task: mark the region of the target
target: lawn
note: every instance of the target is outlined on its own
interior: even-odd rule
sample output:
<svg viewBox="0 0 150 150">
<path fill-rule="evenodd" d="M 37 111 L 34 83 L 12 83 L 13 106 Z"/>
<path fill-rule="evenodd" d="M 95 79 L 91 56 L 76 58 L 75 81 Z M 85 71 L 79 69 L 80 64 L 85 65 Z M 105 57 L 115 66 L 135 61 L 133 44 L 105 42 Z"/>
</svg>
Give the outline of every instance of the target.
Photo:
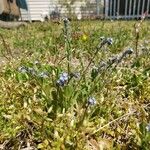
<svg viewBox="0 0 150 150">
<path fill-rule="evenodd" d="M 149 150 L 150 144 L 150 20 L 128 21 L 71 21 L 67 20 L 59 22 L 46 22 L 42 23 L 36 22 L 20 28 L 11 30 L 0 29 L 0 56 L 1 60 L 0 65 L 0 149 L 13 150 L 28 150 L 32 149 L 51 150 L 89 150 L 93 149 L 98 150 L 109 149 L 107 150 L 118 149 L 138 149 Z"/>
</svg>

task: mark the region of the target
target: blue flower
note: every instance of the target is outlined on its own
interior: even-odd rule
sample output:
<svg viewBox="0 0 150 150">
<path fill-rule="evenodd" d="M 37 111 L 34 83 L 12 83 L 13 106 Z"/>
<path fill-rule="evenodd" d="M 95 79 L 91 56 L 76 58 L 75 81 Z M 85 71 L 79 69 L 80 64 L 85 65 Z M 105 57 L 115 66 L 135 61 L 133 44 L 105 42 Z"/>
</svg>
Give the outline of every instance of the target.
<svg viewBox="0 0 150 150">
<path fill-rule="evenodd" d="M 62 86 L 66 85 L 64 84 L 68 82 L 69 78 L 69 77 L 68 73 L 64 72 L 65 73 L 60 74 L 60 76 L 58 80 L 57 81 L 57 85 Z"/>
<path fill-rule="evenodd" d="M 113 43 L 113 39 L 112 38 L 108 38 L 107 37 L 106 42 L 108 45 L 112 45 Z"/>
<path fill-rule="evenodd" d="M 28 68 L 24 66 L 22 66 L 18 68 L 18 71 L 22 73 L 27 73 L 28 72 Z"/>
<path fill-rule="evenodd" d="M 62 79 L 66 81 L 69 79 L 68 73 L 65 72 L 61 74 L 60 77 L 60 78 L 64 78 Z"/>
<path fill-rule="evenodd" d="M 132 48 L 128 48 L 130 49 L 125 50 L 122 54 L 120 58 L 120 61 L 125 57 L 128 55 L 130 55 L 134 52 Z"/>
<path fill-rule="evenodd" d="M 63 19 L 64 23 L 64 24 L 68 24 L 70 21 L 67 17 Z"/>
<path fill-rule="evenodd" d="M 88 100 L 88 105 L 96 105 L 96 99 L 93 97 L 89 97 Z"/>
<path fill-rule="evenodd" d="M 107 38 L 101 37 L 102 43 L 101 44 L 102 46 L 106 44 L 111 45 L 113 44 L 113 39 L 111 38 Z"/>
<path fill-rule="evenodd" d="M 134 52 L 132 48 L 128 48 L 125 52 L 127 54 L 132 54 Z"/>
<path fill-rule="evenodd" d="M 64 86 L 65 84 L 65 82 L 64 81 L 59 79 L 60 80 L 57 80 L 56 84 L 60 86 Z"/>
</svg>

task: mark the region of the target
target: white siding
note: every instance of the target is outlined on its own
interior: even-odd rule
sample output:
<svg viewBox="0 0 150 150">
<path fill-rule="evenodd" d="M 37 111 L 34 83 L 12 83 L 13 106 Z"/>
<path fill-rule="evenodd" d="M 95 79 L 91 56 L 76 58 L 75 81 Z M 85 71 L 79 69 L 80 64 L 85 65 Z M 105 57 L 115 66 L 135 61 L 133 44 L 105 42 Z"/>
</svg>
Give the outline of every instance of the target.
<svg viewBox="0 0 150 150">
<path fill-rule="evenodd" d="M 59 11 L 62 16 L 64 16 L 68 14 L 68 13 L 74 14 L 76 16 L 80 15 L 84 17 L 85 16 L 96 15 L 97 13 L 97 8 L 96 1 L 98 0 L 77 0 L 74 2 L 69 4 L 68 2 L 68 6 L 71 7 L 69 8 L 67 8 L 67 2 L 64 0 L 59 0 L 59 3 L 58 0 L 51 0 L 50 3 L 50 12 L 55 11 L 55 9 Z M 105 0 L 99 0 L 99 6 L 101 6 L 100 10 L 99 11 L 103 13 L 102 9 L 104 1 Z M 69 13 L 70 8 L 71 8 L 71 10 Z"/>
<path fill-rule="evenodd" d="M 41 20 L 42 16 L 42 14 L 46 13 L 49 14 L 49 12 L 50 0 L 29 0 L 27 1 L 28 7 L 28 11 L 26 10 L 21 9 L 21 19 L 24 20 Z"/>
<path fill-rule="evenodd" d="M 21 19 L 24 20 L 30 20 L 28 21 L 36 20 L 40 20 L 44 19 L 44 15 L 55 14 L 57 14 L 53 12 L 55 12 L 59 13 L 62 17 L 69 15 L 69 13 L 73 14 L 79 18 L 81 18 L 80 19 L 84 17 L 100 15 L 100 17 L 111 18 L 109 19 L 122 18 L 138 18 L 147 10 L 149 10 L 149 14 L 148 14 L 150 17 L 150 0 L 77 0 L 73 3 L 69 3 L 69 0 L 26 0 L 28 5 L 28 11 L 26 10 L 21 9 Z M 105 5 L 104 7 L 104 3 L 105 1 Z M 70 8 L 67 7 L 69 6 Z"/>
<path fill-rule="evenodd" d="M 39 0 L 28 0 L 28 5 L 30 10 L 31 20 L 40 20 L 41 19 L 41 15 L 46 12 L 48 14 L 49 14 L 49 10 L 50 0 L 41 0 L 43 1 Z"/>
<path fill-rule="evenodd" d="M 24 20 L 41 20 L 42 18 L 42 14 L 46 14 L 44 13 L 50 14 L 54 12 L 54 11 L 59 12 L 61 16 L 64 16 L 68 14 L 69 12 L 69 10 L 66 5 L 67 3 L 65 0 L 31 0 L 26 0 L 28 5 L 28 11 L 26 10 L 21 9 L 21 19 Z M 81 17 L 85 16 L 96 15 L 97 14 L 96 10 L 97 10 L 96 4 L 96 0 L 88 0 L 80 1 L 82 0 L 77 0 L 77 1 L 71 4 L 68 3 L 70 5 L 71 11 L 70 13 L 72 13 L 76 15 L 77 16 L 81 16 Z M 100 1 L 102 2 L 104 0 Z"/>
<path fill-rule="evenodd" d="M 29 11 L 22 9 L 20 9 L 21 15 L 20 20 L 23 20 L 28 21 L 26 20 L 30 21 L 31 21 L 31 20 L 30 16 Z"/>
</svg>

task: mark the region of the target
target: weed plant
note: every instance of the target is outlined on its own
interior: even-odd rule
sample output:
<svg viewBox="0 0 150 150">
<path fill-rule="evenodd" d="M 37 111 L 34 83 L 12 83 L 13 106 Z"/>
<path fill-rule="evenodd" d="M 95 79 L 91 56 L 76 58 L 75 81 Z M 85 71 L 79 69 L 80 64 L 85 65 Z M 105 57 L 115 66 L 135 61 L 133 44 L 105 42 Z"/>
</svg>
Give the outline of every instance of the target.
<svg viewBox="0 0 150 150">
<path fill-rule="evenodd" d="M 150 67 L 149 63 L 150 55 L 150 30 L 149 21 L 143 21 L 137 29 L 138 21 L 72 21 L 65 19 L 59 25 L 51 22 L 45 23 L 33 23 L 23 28 L 11 30 L 6 30 L 0 29 L 0 49 L 1 53 L 0 74 L 0 149 L 18 149 L 23 150 L 27 149 L 56 150 L 71 150 L 75 149 L 79 150 L 104 149 L 141 149 L 148 150 L 150 146 Z"/>
</svg>

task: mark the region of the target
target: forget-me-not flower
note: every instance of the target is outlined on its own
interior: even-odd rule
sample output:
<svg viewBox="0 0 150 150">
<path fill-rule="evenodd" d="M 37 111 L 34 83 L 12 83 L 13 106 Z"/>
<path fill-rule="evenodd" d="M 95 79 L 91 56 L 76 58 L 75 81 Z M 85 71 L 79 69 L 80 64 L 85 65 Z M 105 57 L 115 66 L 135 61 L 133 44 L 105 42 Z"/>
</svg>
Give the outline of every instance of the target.
<svg viewBox="0 0 150 150">
<path fill-rule="evenodd" d="M 88 105 L 96 105 L 96 99 L 93 97 L 89 97 L 88 100 Z"/>
<path fill-rule="evenodd" d="M 69 78 L 69 77 L 68 73 L 64 72 L 65 73 L 60 74 L 60 76 L 58 80 L 57 81 L 57 85 L 62 86 L 66 85 L 64 84 L 68 82 Z"/>
</svg>

